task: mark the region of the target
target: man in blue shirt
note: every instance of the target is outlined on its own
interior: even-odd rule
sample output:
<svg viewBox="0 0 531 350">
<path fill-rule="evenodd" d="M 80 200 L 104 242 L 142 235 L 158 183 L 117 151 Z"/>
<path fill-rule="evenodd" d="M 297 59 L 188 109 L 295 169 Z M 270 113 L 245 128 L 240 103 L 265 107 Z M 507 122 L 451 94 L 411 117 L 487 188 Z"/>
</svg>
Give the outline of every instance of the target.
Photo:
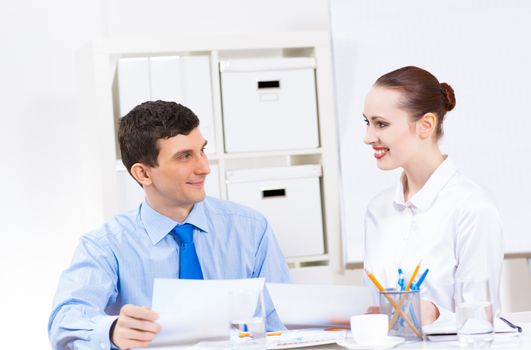
<svg viewBox="0 0 531 350">
<path fill-rule="evenodd" d="M 189 262 L 179 260 L 179 241 L 172 233 L 173 229 L 183 224 L 192 224 L 198 274 L 205 279 L 229 279 L 265 277 L 267 282 L 289 282 L 289 273 L 283 256 L 266 219 L 254 210 L 226 201 L 205 196 L 204 181 L 210 170 L 204 150 L 206 143 L 198 128 L 199 120 L 191 110 L 173 102 L 156 101 L 142 103 L 120 120 L 119 140 L 123 163 L 133 177 L 145 190 L 145 201 L 134 211 L 117 215 L 102 227 L 81 237 L 70 267 L 61 276 L 48 326 L 52 348 L 98 349 L 143 347 L 148 345 L 160 330 L 156 320 L 159 315 L 144 305 L 151 305 L 154 278 L 178 278 L 180 268 Z M 283 327 L 270 300 L 266 297 L 267 328 L 271 330 Z"/>
</svg>

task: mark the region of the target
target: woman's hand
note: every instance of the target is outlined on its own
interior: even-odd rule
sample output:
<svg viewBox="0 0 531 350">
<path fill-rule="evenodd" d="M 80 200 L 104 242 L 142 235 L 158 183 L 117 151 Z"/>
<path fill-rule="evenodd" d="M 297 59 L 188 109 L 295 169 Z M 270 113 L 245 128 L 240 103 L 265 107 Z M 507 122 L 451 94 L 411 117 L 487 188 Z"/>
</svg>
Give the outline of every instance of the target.
<svg viewBox="0 0 531 350">
<path fill-rule="evenodd" d="M 438 318 L 440 314 L 438 308 L 432 302 L 425 300 L 421 300 L 421 307 L 422 325 L 428 325 L 434 322 Z"/>
<path fill-rule="evenodd" d="M 380 311 L 380 307 L 378 306 L 370 306 L 367 310 L 366 314 L 377 314 L 381 313 Z"/>
</svg>

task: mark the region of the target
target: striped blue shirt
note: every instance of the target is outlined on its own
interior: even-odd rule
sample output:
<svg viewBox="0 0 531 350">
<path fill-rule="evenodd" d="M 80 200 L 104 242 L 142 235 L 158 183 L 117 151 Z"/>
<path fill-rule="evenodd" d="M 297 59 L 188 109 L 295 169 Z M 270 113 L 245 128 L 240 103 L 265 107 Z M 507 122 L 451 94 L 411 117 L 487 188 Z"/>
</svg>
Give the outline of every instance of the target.
<svg viewBox="0 0 531 350">
<path fill-rule="evenodd" d="M 169 233 L 178 223 L 156 212 L 144 201 L 137 210 L 117 215 L 102 227 L 81 237 L 70 266 L 61 276 L 48 326 L 50 340 L 53 349 L 73 348 L 80 349 L 109 349 L 111 345 L 109 338 L 109 329 L 124 304 L 147 306 L 151 305 L 154 278 L 178 278 L 179 268 L 178 244 Z M 185 221 L 195 226 L 194 240 L 204 279 L 231 279 L 264 277 L 267 282 L 289 282 L 289 272 L 282 253 L 267 221 L 262 215 L 253 210 L 228 201 L 207 197 L 202 202 L 196 203 Z M 271 330 L 284 328 L 270 300 L 266 295 L 267 329 Z"/>
</svg>

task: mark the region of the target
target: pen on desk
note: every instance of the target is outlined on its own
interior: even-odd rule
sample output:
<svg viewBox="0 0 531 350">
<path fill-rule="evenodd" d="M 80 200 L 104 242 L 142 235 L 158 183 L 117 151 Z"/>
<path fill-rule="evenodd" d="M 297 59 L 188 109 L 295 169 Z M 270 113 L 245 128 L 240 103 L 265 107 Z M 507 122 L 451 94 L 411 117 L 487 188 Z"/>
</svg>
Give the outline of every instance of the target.
<svg viewBox="0 0 531 350">
<path fill-rule="evenodd" d="M 412 288 L 414 290 L 420 290 L 420 287 L 424 281 L 428 272 L 429 272 L 429 268 L 427 268 L 423 273 L 417 282 Z"/>
<path fill-rule="evenodd" d="M 518 333 L 522 333 L 522 327 L 516 325 L 511 322 L 505 318 L 500 316 L 499 319 L 505 323 L 510 327 L 517 330 Z"/>
</svg>

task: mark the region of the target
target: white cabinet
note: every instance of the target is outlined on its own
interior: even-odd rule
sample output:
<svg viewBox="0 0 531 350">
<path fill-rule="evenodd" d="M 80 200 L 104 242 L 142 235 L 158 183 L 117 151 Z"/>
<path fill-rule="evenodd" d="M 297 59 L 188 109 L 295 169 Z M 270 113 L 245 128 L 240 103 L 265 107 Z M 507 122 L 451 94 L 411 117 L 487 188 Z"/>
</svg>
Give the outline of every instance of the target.
<svg viewBox="0 0 531 350">
<path fill-rule="evenodd" d="M 103 210 L 106 219 L 142 199 L 141 189 L 129 176 L 121 164 L 116 138 L 116 123 L 124 111 L 143 101 L 156 99 L 175 100 L 189 107 L 199 116 L 203 133 L 209 142 L 211 170 L 206 186 L 207 194 L 237 201 L 257 208 L 267 216 L 274 229 L 291 267 L 324 266 L 338 276 L 343 272 L 340 241 L 338 181 L 338 158 L 330 50 L 330 37 L 328 32 L 295 32 L 289 33 L 248 35 L 244 37 L 228 36 L 185 36 L 177 38 L 112 39 L 95 42 L 81 51 L 80 68 L 85 80 L 82 96 L 86 100 L 82 109 L 95 123 L 94 131 L 99 137 Z"/>
<path fill-rule="evenodd" d="M 229 200 L 245 204 L 258 210 L 266 216 L 286 257 L 291 258 L 320 255 L 324 253 L 324 242 L 320 182 L 321 170 L 319 165 L 298 165 L 300 166 L 281 167 L 230 171 L 227 175 L 227 196 Z"/>
<path fill-rule="evenodd" d="M 220 65 L 225 147 L 226 152 L 242 152 L 307 149 L 317 148 L 319 144 L 317 121 L 316 91 L 314 70 L 315 64 L 314 58 L 302 57 L 298 58 L 247 59 L 221 61 Z"/>
</svg>

